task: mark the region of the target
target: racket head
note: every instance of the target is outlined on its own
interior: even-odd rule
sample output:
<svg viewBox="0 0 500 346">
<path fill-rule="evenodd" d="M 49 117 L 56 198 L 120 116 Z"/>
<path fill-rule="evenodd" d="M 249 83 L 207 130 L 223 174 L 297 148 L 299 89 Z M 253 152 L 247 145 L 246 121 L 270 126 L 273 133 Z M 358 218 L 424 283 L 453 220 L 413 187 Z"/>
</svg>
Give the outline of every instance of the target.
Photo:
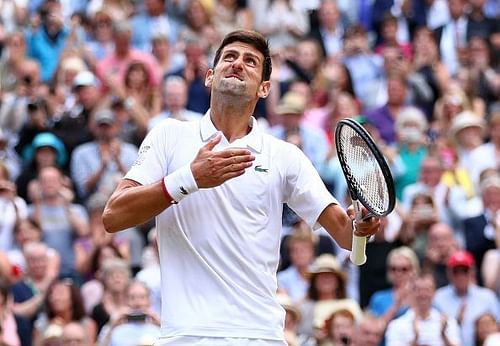
<svg viewBox="0 0 500 346">
<path fill-rule="evenodd" d="M 348 187 L 352 199 L 359 200 L 368 211 L 378 217 L 386 216 L 394 209 L 395 203 L 395 194 L 393 178 L 388 165 L 383 155 L 368 132 L 357 122 L 351 118 L 347 118 L 339 121 L 336 126 L 335 133 L 335 140 L 337 153 Z"/>
</svg>

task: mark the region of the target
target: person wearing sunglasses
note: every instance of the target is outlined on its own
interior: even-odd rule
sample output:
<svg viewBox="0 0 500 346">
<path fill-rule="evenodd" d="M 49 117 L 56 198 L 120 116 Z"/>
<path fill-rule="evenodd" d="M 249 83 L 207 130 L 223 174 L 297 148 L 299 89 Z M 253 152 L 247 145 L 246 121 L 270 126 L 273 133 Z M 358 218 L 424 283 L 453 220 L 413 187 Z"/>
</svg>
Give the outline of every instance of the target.
<svg viewBox="0 0 500 346">
<path fill-rule="evenodd" d="M 481 287 L 476 284 L 475 262 L 474 258 L 470 252 L 462 250 L 457 250 L 449 258 L 447 264 L 447 271 L 449 278 L 450 284 L 437 290 L 434 300 L 434 306 L 440 311 L 448 316 L 456 318 L 461 328 L 461 341 L 463 346 L 471 346 L 475 345 L 474 334 L 475 336 L 475 320 L 481 315 L 488 312 L 494 315 L 496 320 L 500 322 L 500 304 L 494 292 L 487 288 Z"/>
</svg>

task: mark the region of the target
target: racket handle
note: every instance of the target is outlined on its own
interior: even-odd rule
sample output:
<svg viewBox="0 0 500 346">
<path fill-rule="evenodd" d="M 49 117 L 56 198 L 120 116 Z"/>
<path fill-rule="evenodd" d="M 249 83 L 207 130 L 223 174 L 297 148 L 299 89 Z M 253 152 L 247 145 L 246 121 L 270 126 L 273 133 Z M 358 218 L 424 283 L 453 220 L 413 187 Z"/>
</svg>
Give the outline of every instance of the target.
<svg viewBox="0 0 500 346">
<path fill-rule="evenodd" d="M 359 266 L 365 263 L 367 258 L 366 255 L 366 248 L 367 238 L 354 235 L 353 234 L 352 246 L 352 250 L 350 255 L 350 259 L 352 263 Z"/>
</svg>

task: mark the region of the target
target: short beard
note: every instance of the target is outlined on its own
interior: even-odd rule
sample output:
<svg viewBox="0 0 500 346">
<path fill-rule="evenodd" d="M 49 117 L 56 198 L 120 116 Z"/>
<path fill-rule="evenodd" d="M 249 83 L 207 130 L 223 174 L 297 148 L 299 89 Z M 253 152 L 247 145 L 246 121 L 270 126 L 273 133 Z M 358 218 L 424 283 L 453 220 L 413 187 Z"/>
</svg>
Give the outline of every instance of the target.
<svg viewBox="0 0 500 346">
<path fill-rule="evenodd" d="M 247 90 L 247 86 L 246 83 L 232 83 L 229 81 L 224 79 L 220 81 L 219 89 L 218 91 L 223 94 L 235 96 L 242 96 L 246 95 Z"/>
</svg>

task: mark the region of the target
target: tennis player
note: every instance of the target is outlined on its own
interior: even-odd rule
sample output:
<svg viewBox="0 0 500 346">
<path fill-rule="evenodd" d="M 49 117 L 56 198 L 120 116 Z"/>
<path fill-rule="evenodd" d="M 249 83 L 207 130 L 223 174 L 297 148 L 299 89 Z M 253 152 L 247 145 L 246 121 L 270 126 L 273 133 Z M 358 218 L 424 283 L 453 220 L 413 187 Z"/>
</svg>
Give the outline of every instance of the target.
<svg viewBox="0 0 500 346">
<path fill-rule="evenodd" d="M 211 89 L 210 109 L 201 120 L 189 122 L 168 119 L 153 128 L 142 143 L 137 160 L 110 198 L 103 215 L 105 227 L 110 232 L 116 232 L 156 217 L 161 267 L 162 293 L 161 336 L 156 345 L 275 346 L 285 346 L 283 329 L 285 312 L 276 299 L 276 271 L 278 266 L 282 208 L 285 202 L 314 229 L 323 226 L 343 248 L 351 248 L 353 209 L 345 211 L 328 192 L 311 163 L 297 147 L 261 132 L 252 116 L 258 99 L 267 97 L 270 91 L 271 59 L 266 39 L 254 31 L 235 31 L 225 37 L 216 53 L 213 69 L 208 70 L 204 84 Z M 375 234 L 379 227 L 379 220 L 371 218 L 358 224 L 356 232 L 360 237 Z"/>
</svg>

